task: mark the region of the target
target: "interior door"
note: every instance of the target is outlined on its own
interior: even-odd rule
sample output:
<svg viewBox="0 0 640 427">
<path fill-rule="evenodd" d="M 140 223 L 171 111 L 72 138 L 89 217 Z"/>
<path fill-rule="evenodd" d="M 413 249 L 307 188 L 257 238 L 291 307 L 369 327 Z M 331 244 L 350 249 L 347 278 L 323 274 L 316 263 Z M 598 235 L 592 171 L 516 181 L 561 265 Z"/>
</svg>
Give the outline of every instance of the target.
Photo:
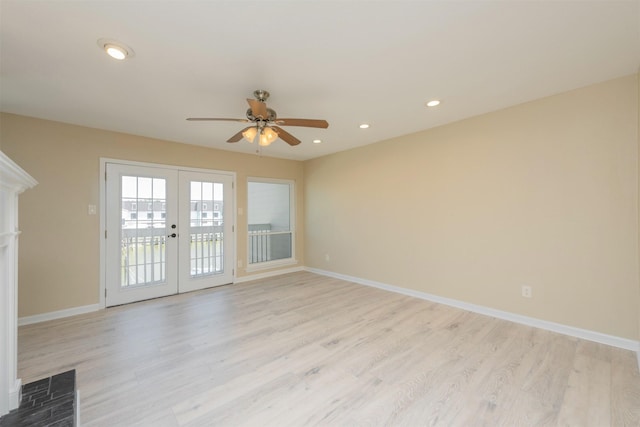
<svg viewBox="0 0 640 427">
<path fill-rule="evenodd" d="M 161 167 L 150 167 L 107 163 L 106 207 L 106 305 L 111 306 L 232 283 L 234 273 L 233 174 L 188 171 Z"/>
<path fill-rule="evenodd" d="M 177 170 L 107 163 L 106 168 L 107 175 L 106 196 L 107 200 L 106 223 L 106 305 L 111 306 L 174 294 L 178 292 L 178 276 L 177 261 L 178 242 L 177 238 L 178 208 L 176 203 L 178 191 L 178 174 Z"/>
<path fill-rule="evenodd" d="M 181 232 L 179 240 L 179 292 L 184 292 L 232 283 L 233 279 L 233 202 L 233 176 L 221 174 L 179 171 L 179 228 Z"/>
</svg>

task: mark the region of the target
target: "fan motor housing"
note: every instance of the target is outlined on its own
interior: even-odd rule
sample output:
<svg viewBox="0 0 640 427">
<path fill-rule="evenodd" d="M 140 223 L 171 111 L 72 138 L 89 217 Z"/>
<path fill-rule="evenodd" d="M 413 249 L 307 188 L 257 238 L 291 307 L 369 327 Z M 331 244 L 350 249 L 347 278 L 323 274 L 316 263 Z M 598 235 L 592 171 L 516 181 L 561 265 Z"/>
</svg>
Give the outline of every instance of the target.
<svg viewBox="0 0 640 427">
<path fill-rule="evenodd" d="M 263 121 L 269 121 L 267 122 L 275 121 L 277 117 L 276 111 L 270 108 L 267 108 L 267 117 L 265 118 L 259 118 L 254 116 L 250 107 L 248 110 L 247 108 L 246 116 L 250 121 L 254 122 L 262 120 Z"/>
</svg>

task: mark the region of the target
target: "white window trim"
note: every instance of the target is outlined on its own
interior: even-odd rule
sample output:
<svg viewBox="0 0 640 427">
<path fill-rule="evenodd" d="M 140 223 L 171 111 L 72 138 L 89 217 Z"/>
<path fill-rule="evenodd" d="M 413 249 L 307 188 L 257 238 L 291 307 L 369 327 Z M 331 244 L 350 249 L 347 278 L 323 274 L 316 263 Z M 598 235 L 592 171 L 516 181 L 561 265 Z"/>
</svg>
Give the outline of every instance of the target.
<svg viewBox="0 0 640 427">
<path fill-rule="evenodd" d="M 251 264 L 250 263 L 246 269 L 246 272 L 252 272 L 266 270 L 271 269 L 298 264 L 297 259 L 293 258 L 284 259 Z"/>
<path fill-rule="evenodd" d="M 291 246 L 291 252 L 292 256 L 289 258 L 250 264 L 250 260 L 248 248 L 250 235 L 248 232 L 248 219 L 249 195 L 247 190 L 247 234 L 246 243 L 247 245 L 245 271 L 250 272 L 265 270 L 299 264 L 296 255 L 296 208 L 295 185 L 295 181 L 293 180 L 259 177 L 247 177 L 247 189 L 250 182 L 268 183 L 285 184 L 289 184 L 290 220 Z"/>
</svg>

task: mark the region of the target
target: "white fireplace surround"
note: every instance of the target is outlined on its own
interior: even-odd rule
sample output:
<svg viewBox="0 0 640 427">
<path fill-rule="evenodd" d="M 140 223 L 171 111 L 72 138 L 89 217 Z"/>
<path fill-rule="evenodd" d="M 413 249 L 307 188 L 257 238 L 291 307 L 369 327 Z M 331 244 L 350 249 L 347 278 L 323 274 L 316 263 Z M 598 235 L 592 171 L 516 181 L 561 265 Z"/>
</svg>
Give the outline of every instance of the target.
<svg viewBox="0 0 640 427">
<path fill-rule="evenodd" d="M 36 185 L 37 181 L 28 174 L 0 150 L 0 417 L 18 407 L 21 394 L 21 381 L 17 376 L 17 292 L 18 238 L 20 233 L 18 227 L 18 195 L 27 189 Z"/>
</svg>

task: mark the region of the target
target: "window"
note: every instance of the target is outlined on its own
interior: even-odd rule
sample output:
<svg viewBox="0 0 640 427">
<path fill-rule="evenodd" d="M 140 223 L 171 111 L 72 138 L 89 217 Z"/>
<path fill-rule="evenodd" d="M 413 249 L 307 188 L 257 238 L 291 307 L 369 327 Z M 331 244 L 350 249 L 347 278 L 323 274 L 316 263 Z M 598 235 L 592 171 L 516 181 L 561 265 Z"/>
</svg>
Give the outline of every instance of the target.
<svg viewBox="0 0 640 427">
<path fill-rule="evenodd" d="M 248 184 L 248 266 L 261 267 L 267 268 L 276 264 L 284 264 L 295 263 L 294 243 L 295 239 L 295 216 L 294 183 L 290 181 L 250 178 Z"/>
</svg>

